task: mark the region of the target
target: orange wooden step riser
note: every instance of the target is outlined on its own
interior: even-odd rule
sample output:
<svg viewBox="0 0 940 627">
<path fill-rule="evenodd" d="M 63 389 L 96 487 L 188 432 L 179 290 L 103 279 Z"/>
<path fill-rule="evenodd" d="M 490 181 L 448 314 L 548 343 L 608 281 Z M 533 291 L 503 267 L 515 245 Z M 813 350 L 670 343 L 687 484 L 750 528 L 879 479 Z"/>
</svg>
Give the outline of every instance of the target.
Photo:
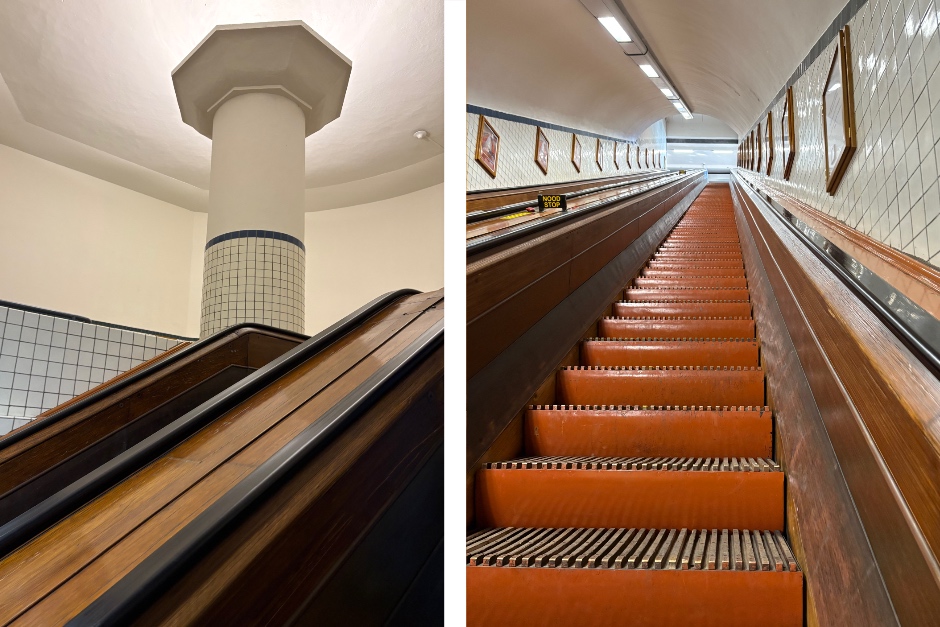
<svg viewBox="0 0 940 627">
<path fill-rule="evenodd" d="M 700 339 L 711 338 L 733 338 L 750 339 L 755 337 L 755 322 L 751 319 L 701 319 L 647 320 L 626 318 L 620 319 L 604 318 L 598 324 L 598 337 L 623 339 L 652 338 L 662 339 L 671 338 Z"/>
<path fill-rule="evenodd" d="M 476 516 L 480 527 L 561 527 L 588 528 L 611 527 L 633 528 L 746 529 L 782 531 L 784 511 L 784 474 L 780 472 L 688 471 L 636 471 L 553 469 L 480 469 L 476 475 Z"/>
<path fill-rule="evenodd" d="M 704 300 L 729 300 L 742 301 L 749 300 L 749 294 L 747 289 L 735 288 L 711 288 L 689 289 L 654 289 L 640 288 L 636 289 L 625 290 L 624 300 L 631 301 L 661 301 Z"/>
<path fill-rule="evenodd" d="M 646 277 L 676 278 L 685 277 L 710 276 L 728 276 L 745 277 L 746 275 L 744 268 L 724 268 L 688 267 L 680 270 L 645 268 L 641 271 L 641 276 Z"/>
<path fill-rule="evenodd" d="M 583 343 L 580 352 L 581 366 L 748 366 L 755 367 L 759 366 L 759 350 L 757 340 L 747 341 L 647 341 L 643 342 L 589 341 Z"/>
<path fill-rule="evenodd" d="M 658 269 L 683 270 L 689 268 L 736 268 L 743 269 L 743 262 L 739 260 L 734 261 L 722 260 L 710 260 L 706 263 L 699 261 L 690 261 L 686 262 L 680 261 L 660 261 L 652 260 L 648 262 L 646 267 L 652 269 Z"/>
<path fill-rule="evenodd" d="M 617 317 L 668 317 L 672 316 L 685 317 L 693 316 L 702 317 L 751 317 L 751 306 L 749 302 L 740 302 L 714 303 L 702 302 L 688 303 L 678 302 L 654 304 L 650 303 L 634 302 L 628 303 L 618 302 L 613 305 L 612 314 Z"/>
<path fill-rule="evenodd" d="M 526 456 L 670 457 L 693 457 L 697 458 L 720 457 L 768 458 L 772 456 L 772 419 L 770 411 L 674 410 L 630 410 L 626 411 L 578 409 L 549 410 L 533 409 L 526 412 L 524 423 Z"/>
<path fill-rule="evenodd" d="M 634 280 L 634 286 L 643 288 L 654 289 L 665 287 L 669 288 L 676 287 L 706 287 L 729 288 L 747 288 L 747 280 L 743 277 L 703 277 L 689 276 L 687 277 L 639 277 Z"/>
<path fill-rule="evenodd" d="M 675 260 L 697 260 L 706 261 L 711 259 L 720 260 L 742 260 L 742 254 L 738 252 L 717 251 L 713 252 L 688 250 L 662 250 L 655 253 L 653 259 L 654 261 Z"/>
<path fill-rule="evenodd" d="M 694 625 L 699 627 L 803 627 L 803 578 L 800 572 L 699 571 L 695 570 L 636 570 L 549 568 L 518 568 L 467 566 L 467 626 L 472 627 L 607 627 L 613 624 L 626 627 Z"/>
<path fill-rule="evenodd" d="M 556 403 L 570 405 L 629 405 L 652 406 L 662 405 L 695 406 L 764 406 L 764 373 L 760 370 L 598 370 L 583 369 L 579 370 L 560 370 L 556 376 Z"/>
</svg>

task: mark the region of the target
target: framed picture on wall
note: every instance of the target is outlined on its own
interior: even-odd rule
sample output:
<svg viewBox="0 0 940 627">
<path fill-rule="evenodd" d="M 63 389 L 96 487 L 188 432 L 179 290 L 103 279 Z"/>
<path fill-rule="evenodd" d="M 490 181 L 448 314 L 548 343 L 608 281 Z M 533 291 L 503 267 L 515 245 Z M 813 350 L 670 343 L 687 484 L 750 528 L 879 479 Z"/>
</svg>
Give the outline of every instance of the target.
<svg viewBox="0 0 940 627">
<path fill-rule="evenodd" d="M 636 166 L 638 169 L 642 167 L 641 165 L 640 158 L 640 149 L 638 143 L 636 146 L 636 154 L 635 152 L 637 166 Z"/>
<path fill-rule="evenodd" d="M 644 160 L 645 168 L 649 168 L 650 167 L 649 154 L 649 149 L 645 147 L 644 152 Z"/>
<path fill-rule="evenodd" d="M 631 159 L 630 157 L 631 147 L 629 143 L 625 143 L 625 165 L 627 168 L 631 168 Z"/>
<path fill-rule="evenodd" d="M 772 170 L 775 152 L 774 149 L 773 135 L 772 112 L 768 111 L 765 129 L 766 161 L 766 174 L 770 175 Z"/>
<path fill-rule="evenodd" d="M 763 167 L 763 142 L 761 130 L 761 125 L 759 122 L 756 131 L 756 145 L 757 151 L 756 170 L 759 174 Z"/>
<path fill-rule="evenodd" d="M 548 171 L 550 150 L 550 143 L 544 131 L 539 127 L 536 128 L 536 143 L 534 160 L 543 173 L 547 175 Z"/>
<path fill-rule="evenodd" d="M 781 146 L 782 150 L 781 154 L 783 161 L 783 176 L 785 180 L 789 180 L 793 163 L 795 157 L 796 147 L 793 114 L 793 86 L 787 88 L 784 100 L 783 112 L 781 120 Z"/>
<path fill-rule="evenodd" d="M 826 180 L 826 190 L 831 196 L 835 194 L 850 161 L 857 147 L 854 113 L 854 100 L 849 27 L 845 26 L 839 33 L 839 38 L 823 90 L 822 99 L 823 133 L 825 150 Z"/>
<path fill-rule="evenodd" d="M 582 157 L 581 150 L 581 144 L 576 134 L 572 134 L 572 147 L 571 160 L 577 172 L 581 172 L 581 161 Z"/>
<path fill-rule="evenodd" d="M 750 154 L 750 158 L 749 169 L 754 170 L 756 169 L 756 150 L 754 138 L 754 130 L 752 130 L 749 135 Z"/>
<path fill-rule="evenodd" d="M 618 147 L 619 145 L 617 141 L 613 141 L 613 162 L 615 169 L 619 170 L 618 153 Z"/>
<path fill-rule="evenodd" d="M 602 142 L 598 137 L 596 140 L 595 161 L 599 170 L 603 172 L 603 165 L 604 159 Z"/>
<path fill-rule="evenodd" d="M 496 178 L 500 137 L 498 133 L 485 117 L 481 114 L 479 117 L 479 125 L 475 153 L 475 159 L 481 166 L 491 177 Z"/>
</svg>

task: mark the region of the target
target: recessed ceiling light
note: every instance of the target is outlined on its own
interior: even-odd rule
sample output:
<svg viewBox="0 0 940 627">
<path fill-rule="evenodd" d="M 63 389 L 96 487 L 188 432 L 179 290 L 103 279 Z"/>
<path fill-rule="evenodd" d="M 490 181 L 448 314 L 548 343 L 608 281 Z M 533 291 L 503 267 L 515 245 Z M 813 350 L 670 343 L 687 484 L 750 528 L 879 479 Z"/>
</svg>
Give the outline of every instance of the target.
<svg viewBox="0 0 940 627">
<path fill-rule="evenodd" d="M 675 95 L 670 89 L 666 88 L 661 88 L 662 93 L 669 99 L 675 99 L 676 97 Z"/>
<path fill-rule="evenodd" d="M 646 64 L 639 64 L 640 69 L 650 78 L 658 78 L 659 76 L 655 69 L 654 69 L 652 65 Z"/>
<path fill-rule="evenodd" d="M 600 17 L 598 19 L 601 23 L 614 38 L 618 43 L 627 43 L 632 41 L 628 34 L 614 17 Z"/>
</svg>

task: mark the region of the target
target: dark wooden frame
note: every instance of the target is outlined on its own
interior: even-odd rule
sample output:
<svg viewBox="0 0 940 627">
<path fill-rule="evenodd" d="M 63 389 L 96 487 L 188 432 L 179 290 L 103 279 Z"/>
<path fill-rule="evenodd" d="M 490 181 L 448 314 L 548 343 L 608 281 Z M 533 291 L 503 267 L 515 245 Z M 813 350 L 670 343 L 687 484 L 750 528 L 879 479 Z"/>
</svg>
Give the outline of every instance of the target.
<svg viewBox="0 0 940 627">
<path fill-rule="evenodd" d="M 849 26 L 845 26 L 839 33 L 839 39 L 822 92 L 822 112 L 825 162 L 826 192 L 834 196 L 857 148 L 856 128 L 854 114 L 854 95 L 850 43 Z M 842 121 L 845 140 L 845 146 L 838 157 L 835 164 L 830 163 L 828 142 L 829 144 L 826 116 L 826 94 L 833 77 L 834 71 L 838 71 L 842 84 Z M 839 68 L 834 67 L 838 61 Z"/>
<path fill-rule="evenodd" d="M 475 159 L 480 165 L 492 178 L 496 178 L 498 163 L 500 136 L 493 125 L 481 114 L 479 120 L 475 153 Z M 488 164 L 481 159 L 482 149 L 482 144 L 484 125 L 488 127 L 496 137 L 497 142 L 494 157 L 494 161 L 492 170 Z"/>
<path fill-rule="evenodd" d="M 618 155 L 618 148 L 619 142 L 615 141 L 613 143 L 613 162 L 615 169 L 619 170 Z"/>
<path fill-rule="evenodd" d="M 536 164 L 543 172 L 543 174 L 547 175 L 550 158 L 550 142 L 541 127 L 536 127 L 536 138 L 534 158 Z M 540 148 L 543 143 L 548 146 L 548 151 L 546 154 L 546 159 L 544 165 L 539 158 Z"/>
<path fill-rule="evenodd" d="M 757 157 L 756 160 L 755 169 L 759 174 L 762 170 L 764 161 L 763 140 L 761 129 L 761 123 L 758 123 L 755 136 Z"/>
<path fill-rule="evenodd" d="M 595 161 L 598 167 L 599 171 L 603 171 L 603 150 L 601 138 L 597 138 L 596 141 L 595 157 Z"/>
<path fill-rule="evenodd" d="M 775 155 L 773 133 L 772 112 L 768 111 L 766 124 L 765 127 L 765 137 L 767 158 L 766 169 L 766 174 L 771 176 Z"/>
<path fill-rule="evenodd" d="M 783 165 L 783 178 L 788 181 L 791 174 L 793 163 L 795 159 L 796 149 L 793 97 L 793 86 L 787 88 L 784 100 L 784 109 L 781 118 L 781 143 L 786 137 L 788 145 L 782 145 L 784 162 Z M 788 133 L 784 133 L 784 125 L 786 125 Z"/>
<path fill-rule="evenodd" d="M 582 150 L 580 142 L 577 137 L 577 135 L 573 133 L 572 138 L 571 161 L 578 173 L 581 173 Z"/>
</svg>

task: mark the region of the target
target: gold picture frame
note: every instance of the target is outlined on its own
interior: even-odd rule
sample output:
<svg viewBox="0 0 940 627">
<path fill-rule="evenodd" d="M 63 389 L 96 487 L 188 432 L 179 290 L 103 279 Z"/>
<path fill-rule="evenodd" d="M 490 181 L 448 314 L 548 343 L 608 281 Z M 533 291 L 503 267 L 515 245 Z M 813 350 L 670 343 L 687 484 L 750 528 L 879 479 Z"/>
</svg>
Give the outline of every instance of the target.
<svg viewBox="0 0 940 627">
<path fill-rule="evenodd" d="M 577 172 L 580 173 L 581 169 L 582 151 L 580 142 L 578 139 L 576 134 L 572 134 L 572 145 L 571 160 Z"/>
<path fill-rule="evenodd" d="M 479 117 L 479 121 L 475 154 L 475 159 L 481 166 L 492 178 L 496 178 L 500 138 L 499 134 L 486 118 L 481 114 Z"/>
<path fill-rule="evenodd" d="M 636 146 L 636 159 L 637 169 L 641 169 L 640 154 L 640 148 L 638 144 Z"/>
<path fill-rule="evenodd" d="M 839 33 L 839 38 L 822 92 L 822 105 L 826 192 L 834 196 L 857 148 L 857 142 L 854 112 L 854 96 L 849 27 L 845 26 Z"/>
<path fill-rule="evenodd" d="M 784 100 L 784 109 L 781 118 L 781 141 L 783 164 L 783 176 L 784 180 L 789 180 L 796 152 L 796 142 L 795 125 L 793 115 L 793 86 L 787 88 Z"/>
<path fill-rule="evenodd" d="M 536 127 L 536 142 L 534 158 L 536 164 L 542 171 L 546 176 L 548 173 L 550 150 L 550 142 L 541 127 Z"/>
<path fill-rule="evenodd" d="M 614 140 L 613 145 L 613 163 L 616 170 L 619 170 L 618 155 L 618 142 Z"/>
<path fill-rule="evenodd" d="M 767 159 L 766 160 L 766 174 L 771 175 L 775 154 L 773 138 L 773 133 L 772 112 L 768 110 L 765 128 L 765 139 Z"/>
<path fill-rule="evenodd" d="M 603 163 L 604 159 L 602 142 L 600 138 L 597 138 L 596 141 L 595 158 L 595 162 L 599 170 L 599 171 L 603 171 Z"/>
<path fill-rule="evenodd" d="M 650 169 L 649 153 L 649 149 L 645 147 L 644 152 L 644 161 L 646 169 Z"/>
<path fill-rule="evenodd" d="M 761 125 L 759 122 L 756 129 L 756 149 L 757 153 L 756 166 L 755 170 L 760 173 L 763 167 L 763 145 L 761 129 Z"/>
<path fill-rule="evenodd" d="M 754 138 L 754 131 L 753 128 L 749 135 L 750 149 L 751 159 L 749 169 L 756 170 L 756 150 Z"/>
</svg>

